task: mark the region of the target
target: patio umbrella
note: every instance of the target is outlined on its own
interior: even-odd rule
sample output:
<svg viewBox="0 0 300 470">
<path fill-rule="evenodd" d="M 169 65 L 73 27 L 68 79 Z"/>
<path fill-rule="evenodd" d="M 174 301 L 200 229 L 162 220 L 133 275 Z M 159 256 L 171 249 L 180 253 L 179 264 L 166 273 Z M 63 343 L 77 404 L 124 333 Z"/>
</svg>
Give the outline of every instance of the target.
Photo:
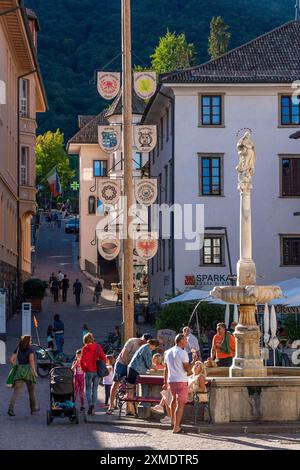
<svg viewBox="0 0 300 470">
<path fill-rule="evenodd" d="M 234 308 L 233 321 L 237 323 L 239 322 L 239 317 L 238 308 L 237 304 L 234 304 Z"/>
<path fill-rule="evenodd" d="M 270 327 L 271 334 L 271 338 L 269 341 L 269 345 L 273 350 L 273 362 L 274 366 L 276 365 L 275 354 L 276 348 L 278 347 L 279 341 L 276 335 L 277 327 L 277 321 L 275 309 L 274 305 L 272 305 L 271 308 Z"/>
<path fill-rule="evenodd" d="M 224 323 L 226 324 L 226 328 L 228 328 L 229 324 L 230 314 L 230 305 L 228 304 L 226 304 L 225 315 Z"/>
<path fill-rule="evenodd" d="M 270 339 L 269 328 L 270 328 L 269 319 L 269 312 L 268 303 L 265 303 L 264 314 L 264 341 L 265 347 L 267 347 L 269 339 Z"/>
</svg>

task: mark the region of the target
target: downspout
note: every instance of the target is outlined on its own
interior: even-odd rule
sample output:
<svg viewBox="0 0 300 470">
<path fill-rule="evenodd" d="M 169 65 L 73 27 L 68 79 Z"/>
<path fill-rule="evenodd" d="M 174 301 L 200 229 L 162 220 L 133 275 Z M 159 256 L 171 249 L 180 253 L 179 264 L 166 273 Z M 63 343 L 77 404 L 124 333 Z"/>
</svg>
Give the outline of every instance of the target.
<svg viewBox="0 0 300 470">
<path fill-rule="evenodd" d="M 170 100 L 171 104 L 171 108 L 172 122 L 171 126 L 172 130 L 172 152 L 171 156 L 172 166 L 172 191 L 171 189 L 172 198 L 171 202 L 174 206 L 175 198 L 175 100 L 173 97 L 169 96 L 158 90 L 158 93 Z M 174 231 L 174 213 L 172 210 L 171 219 L 171 229 L 172 251 L 172 295 L 175 296 L 175 254 Z"/>
<path fill-rule="evenodd" d="M 17 250 L 18 254 L 17 265 L 17 297 L 20 302 L 21 295 L 21 284 L 22 280 L 21 271 L 21 233 L 20 210 L 20 154 L 21 156 L 20 149 L 20 89 L 20 80 L 32 74 L 37 72 L 37 68 L 25 74 L 23 74 L 17 77 Z"/>
</svg>

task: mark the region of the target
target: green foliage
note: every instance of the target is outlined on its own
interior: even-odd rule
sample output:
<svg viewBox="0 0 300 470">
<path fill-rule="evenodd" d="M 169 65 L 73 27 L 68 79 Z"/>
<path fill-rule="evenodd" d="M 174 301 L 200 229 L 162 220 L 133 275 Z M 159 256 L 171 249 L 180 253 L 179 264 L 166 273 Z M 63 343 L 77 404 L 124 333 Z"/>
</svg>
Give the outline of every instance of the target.
<svg viewBox="0 0 300 470">
<path fill-rule="evenodd" d="M 26 281 L 25 281 L 23 285 L 23 289 L 24 297 L 27 299 L 31 299 L 35 298 L 38 299 L 43 299 L 45 295 L 46 289 L 48 285 L 46 281 L 43 281 L 39 279 L 30 279 Z"/>
<path fill-rule="evenodd" d="M 284 328 L 285 334 L 288 339 L 292 341 L 296 340 L 300 338 L 300 326 L 299 322 L 297 322 L 294 315 L 287 315 L 284 319 Z"/>
<path fill-rule="evenodd" d="M 61 182 L 62 190 L 66 189 L 68 185 L 71 181 L 75 174 L 75 171 L 70 168 L 70 160 L 64 149 L 64 135 L 57 128 L 56 132 L 49 131 L 44 134 L 37 137 L 36 152 L 36 168 L 37 184 L 45 188 L 45 192 L 49 192 L 48 184 L 45 179 L 48 173 L 52 170 L 54 166 L 57 166 L 57 171 Z"/>
<path fill-rule="evenodd" d="M 98 114 L 107 104 L 98 94 L 94 78 L 95 70 L 102 68 L 121 52 L 121 2 L 116 0 L 25 0 L 25 5 L 35 10 L 39 18 L 41 29 L 38 36 L 38 54 L 50 108 L 49 112 L 40 114 L 38 118 L 40 134 L 48 130 L 54 131 L 59 127 L 63 132 L 67 141 L 77 130 L 77 114 Z M 167 30 L 186 34 L 187 42 L 194 44 L 197 54 L 197 64 L 208 60 L 207 43 L 211 18 L 221 16 L 230 27 L 232 34 L 230 47 L 236 47 L 294 18 L 294 1 L 270 0 L 210 0 L 132 0 L 132 47 L 135 62 L 144 63 L 150 68 L 149 56 L 153 53 L 159 38 L 163 36 Z M 112 70 L 121 70 L 121 56 L 108 67 Z"/>
<path fill-rule="evenodd" d="M 187 68 L 191 66 L 195 55 L 195 49 L 193 44 L 188 44 L 184 32 L 178 35 L 174 32 L 172 33 L 168 30 L 165 36 L 161 37 L 158 45 L 155 50 L 154 54 L 151 55 L 151 68 L 159 74 L 175 70 L 179 70 Z"/>
<path fill-rule="evenodd" d="M 222 18 L 220 16 L 216 17 L 213 17 L 210 24 L 210 34 L 208 42 L 209 46 L 208 47 L 208 51 L 212 59 L 216 59 L 223 54 L 228 51 L 228 47 L 231 34 L 228 30 L 229 26 L 225 24 Z"/>
<path fill-rule="evenodd" d="M 179 303 L 171 304 L 164 307 L 159 311 L 156 320 L 156 329 L 160 329 L 169 328 L 179 332 L 184 326 L 188 325 L 191 315 L 195 307 L 195 302 L 181 302 Z M 207 302 L 204 302 L 199 305 L 197 311 L 198 313 L 199 327 L 208 327 L 217 322 L 224 321 L 225 307 L 223 306 L 211 304 Z M 194 314 L 191 325 L 196 332 L 196 317 Z"/>
</svg>

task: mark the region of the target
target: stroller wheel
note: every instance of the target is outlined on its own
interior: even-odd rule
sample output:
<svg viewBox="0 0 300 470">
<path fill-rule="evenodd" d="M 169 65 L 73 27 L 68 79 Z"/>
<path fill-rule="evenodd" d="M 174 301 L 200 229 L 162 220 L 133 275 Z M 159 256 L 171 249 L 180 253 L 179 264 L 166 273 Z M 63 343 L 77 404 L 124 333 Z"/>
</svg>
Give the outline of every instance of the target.
<svg viewBox="0 0 300 470">
<path fill-rule="evenodd" d="M 49 409 L 47 412 L 47 424 L 48 426 L 52 423 L 53 419 L 51 415 L 51 411 Z"/>
<path fill-rule="evenodd" d="M 43 366 L 39 366 L 38 364 L 37 368 L 37 372 L 38 376 L 42 378 L 46 378 L 49 374 L 50 371 L 48 367 L 46 366 L 47 367 Z"/>
</svg>

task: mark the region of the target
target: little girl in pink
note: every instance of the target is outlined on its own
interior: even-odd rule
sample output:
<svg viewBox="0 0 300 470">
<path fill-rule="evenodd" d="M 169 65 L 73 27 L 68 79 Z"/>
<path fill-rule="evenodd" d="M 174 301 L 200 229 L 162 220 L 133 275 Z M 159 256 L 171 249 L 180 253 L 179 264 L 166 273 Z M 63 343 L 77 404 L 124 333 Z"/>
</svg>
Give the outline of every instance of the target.
<svg viewBox="0 0 300 470">
<path fill-rule="evenodd" d="M 78 393 L 80 395 L 80 399 L 81 405 L 80 411 L 84 411 L 84 373 L 81 368 L 80 364 L 81 356 L 81 349 L 80 349 L 76 351 L 76 358 L 74 362 L 73 363 L 71 368 L 74 374 L 74 391 L 75 389 L 74 397 L 75 403 L 77 398 Z"/>
</svg>

